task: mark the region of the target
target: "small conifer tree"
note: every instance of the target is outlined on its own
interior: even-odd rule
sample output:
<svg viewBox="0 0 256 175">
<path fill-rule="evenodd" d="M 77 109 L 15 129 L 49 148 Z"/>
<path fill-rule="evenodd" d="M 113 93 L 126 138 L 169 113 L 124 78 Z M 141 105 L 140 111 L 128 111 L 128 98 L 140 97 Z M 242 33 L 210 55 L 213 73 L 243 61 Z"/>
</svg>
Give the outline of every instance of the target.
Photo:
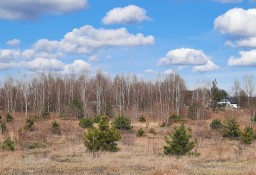
<svg viewBox="0 0 256 175">
<path fill-rule="evenodd" d="M 119 117 L 115 119 L 114 124 L 114 125 L 117 129 L 124 130 L 128 130 L 132 129 L 131 122 L 128 117 L 123 116 L 119 116 Z"/>
<path fill-rule="evenodd" d="M 6 116 L 6 121 L 8 122 L 12 122 L 13 120 L 13 116 L 8 113 Z"/>
<path fill-rule="evenodd" d="M 79 126 L 82 128 L 88 128 L 93 127 L 93 123 L 94 123 L 93 119 L 89 118 L 81 118 L 79 122 Z"/>
<path fill-rule="evenodd" d="M 26 120 L 24 128 L 26 131 L 33 131 L 34 129 L 34 118 L 32 117 L 28 117 Z"/>
<path fill-rule="evenodd" d="M 218 119 L 214 119 L 211 123 L 210 125 L 211 129 L 217 130 L 221 128 L 222 126 L 222 124 L 220 120 Z"/>
<path fill-rule="evenodd" d="M 2 135 L 6 130 L 6 121 L 2 120 L 0 120 L 0 126 Z"/>
<path fill-rule="evenodd" d="M 245 144 L 251 144 L 254 139 L 255 139 L 255 135 L 252 127 L 250 126 L 248 126 L 244 128 L 243 132 L 241 132 L 241 141 Z"/>
<path fill-rule="evenodd" d="M 57 121 L 54 120 L 52 123 L 52 130 L 53 134 L 61 134 L 61 130 L 60 125 Z"/>
<path fill-rule="evenodd" d="M 90 128 L 85 132 L 84 139 L 84 145 L 86 146 L 89 151 L 94 153 L 99 151 L 101 148 L 101 131 L 97 128 Z"/>
<path fill-rule="evenodd" d="M 136 133 L 137 138 L 138 137 L 142 137 L 144 135 L 144 131 L 141 127 Z"/>
<path fill-rule="evenodd" d="M 100 151 L 108 151 L 113 152 L 118 151 L 118 149 L 116 141 L 120 140 L 121 138 L 119 131 L 113 126 L 111 125 L 110 124 L 109 118 L 106 116 L 102 116 L 100 121 L 98 125 L 98 127 L 89 128 L 85 133 L 84 138 L 84 144 L 87 148 L 89 151 L 94 153 Z"/>
<path fill-rule="evenodd" d="M 168 134 L 165 139 L 167 144 L 167 146 L 164 146 L 164 154 L 169 155 L 175 155 L 180 156 L 184 155 L 188 153 L 194 148 L 195 144 L 193 141 L 190 141 L 191 136 L 190 132 L 186 129 L 183 123 L 178 127 L 175 127 L 173 132 Z"/>
<path fill-rule="evenodd" d="M 99 115 L 97 115 L 93 117 L 93 122 L 95 123 L 99 123 L 101 119 L 101 116 Z"/>
<path fill-rule="evenodd" d="M 139 117 L 139 121 L 142 123 L 145 123 L 146 121 L 146 117 L 145 119 L 144 115 L 142 115 Z"/>
<path fill-rule="evenodd" d="M 3 150 L 14 151 L 15 147 L 15 145 L 11 138 L 12 137 L 9 137 L 6 139 L 5 140 L 2 144 L 1 146 Z"/>
<path fill-rule="evenodd" d="M 228 137 L 226 138 L 234 139 L 239 138 L 240 134 L 239 124 L 237 122 L 235 118 L 233 118 L 228 120 L 224 123 L 223 128 L 223 137 Z"/>
</svg>

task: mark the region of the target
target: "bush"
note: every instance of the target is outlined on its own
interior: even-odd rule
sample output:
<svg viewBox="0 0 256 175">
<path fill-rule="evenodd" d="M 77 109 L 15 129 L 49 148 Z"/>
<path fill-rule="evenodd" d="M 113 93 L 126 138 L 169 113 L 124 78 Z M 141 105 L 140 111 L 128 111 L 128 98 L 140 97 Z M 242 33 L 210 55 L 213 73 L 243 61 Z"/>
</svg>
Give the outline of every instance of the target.
<svg viewBox="0 0 256 175">
<path fill-rule="evenodd" d="M 222 128 L 222 124 L 220 120 L 218 119 L 214 119 L 211 123 L 210 125 L 211 129 L 218 129 Z"/>
<path fill-rule="evenodd" d="M 174 114 L 170 116 L 169 115 L 168 121 L 168 125 L 169 125 L 174 122 L 180 122 L 184 121 L 184 117 L 180 115 L 176 115 Z"/>
<path fill-rule="evenodd" d="M 41 113 L 41 117 L 45 119 L 49 118 L 50 114 L 50 112 L 48 112 L 48 108 L 45 106 L 42 111 Z"/>
<path fill-rule="evenodd" d="M 24 129 L 27 131 L 33 131 L 34 129 L 34 123 L 35 119 L 33 117 L 29 116 L 26 120 Z"/>
<path fill-rule="evenodd" d="M 2 135 L 6 130 L 6 122 L 4 120 L 0 120 L 0 126 Z"/>
<path fill-rule="evenodd" d="M 164 122 L 159 126 L 161 127 L 165 127 L 166 125 L 166 123 Z"/>
<path fill-rule="evenodd" d="M 43 148 L 47 148 L 47 145 L 45 143 L 41 142 L 33 142 L 26 145 L 27 150 L 28 149 L 34 149 Z"/>
<path fill-rule="evenodd" d="M 8 122 L 12 122 L 13 120 L 13 116 L 8 113 L 6 117 L 6 121 Z"/>
<path fill-rule="evenodd" d="M 149 133 L 152 134 L 156 135 L 156 132 L 154 128 L 150 128 Z"/>
<path fill-rule="evenodd" d="M 13 151 L 15 148 L 14 142 L 11 140 L 11 137 L 8 137 L 2 144 L 1 146 L 3 150 Z"/>
<path fill-rule="evenodd" d="M 124 130 L 128 130 L 132 129 L 131 122 L 127 117 L 123 116 L 119 116 L 119 117 L 115 119 L 114 124 L 114 125 L 117 129 Z"/>
<path fill-rule="evenodd" d="M 169 133 L 165 138 L 167 145 L 168 146 L 164 146 L 164 154 L 169 155 L 175 155 L 180 156 L 184 155 L 188 153 L 194 148 L 195 144 L 194 142 L 190 141 L 191 136 L 190 132 L 186 129 L 183 123 L 178 127 L 175 127 L 173 132 Z"/>
<path fill-rule="evenodd" d="M 94 152 L 93 153 L 101 150 L 102 151 L 107 151 L 114 152 L 118 150 L 117 143 L 115 142 L 121 139 L 121 138 L 120 134 L 117 129 L 109 124 L 109 118 L 106 116 L 102 116 L 97 128 L 90 128 L 85 132 L 84 139 L 84 144 L 90 152 Z"/>
<path fill-rule="evenodd" d="M 58 122 L 54 120 L 52 123 L 52 130 L 53 134 L 61 134 L 61 130 L 60 126 Z"/>
<path fill-rule="evenodd" d="M 231 139 L 234 139 L 239 137 L 240 135 L 240 131 L 239 126 L 236 120 L 234 119 L 236 118 L 233 118 L 228 120 L 224 123 L 223 128 L 223 137 L 227 137 Z"/>
<path fill-rule="evenodd" d="M 254 139 L 255 139 L 255 135 L 252 127 L 250 126 L 248 126 L 244 128 L 243 132 L 241 132 L 241 141 L 245 144 L 251 144 Z"/>
<path fill-rule="evenodd" d="M 141 128 L 137 131 L 136 136 L 138 137 L 142 137 L 144 134 L 144 132 L 142 128 Z"/>
<path fill-rule="evenodd" d="M 96 115 L 93 119 L 94 124 L 95 123 L 99 123 L 101 119 L 101 116 L 100 115 Z"/>
<path fill-rule="evenodd" d="M 143 115 L 139 117 L 139 122 L 144 123 L 146 122 L 146 117 L 145 119 L 144 115 Z"/>
<path fill-rule="evenodd" d="M 102 140 L 101 142 L 102 136 L 102 135 L 101 131 L 97 128 L 90 128 L 85 132 L 84 139 L 84 144 L 90 152 L 98 152 L 101 148 Z"/>
<path fill-rule="evenodd" d="M 81 120 L 80 118 L 79 126 L 83 128 L 88 128 L 92 127 L 94 122 L 93 121 L 91 118 L 82 118 Z"/>
</svg>

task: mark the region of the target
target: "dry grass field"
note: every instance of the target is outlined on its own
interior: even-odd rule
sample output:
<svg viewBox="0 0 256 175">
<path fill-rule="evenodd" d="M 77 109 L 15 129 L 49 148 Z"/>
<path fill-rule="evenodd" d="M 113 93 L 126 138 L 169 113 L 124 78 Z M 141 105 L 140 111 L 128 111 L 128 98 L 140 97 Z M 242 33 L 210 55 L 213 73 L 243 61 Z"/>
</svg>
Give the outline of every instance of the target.
<svg viewBox="0 0 256 175">
<path fill-rule="evenodd" d="M 211 119 L 199 121 L 186 120 L 185 125 L 191 127 L 193 138 L 197 140 L 197 145 L 193 150 L 199 152 L 201 156 L 185 156 L 181 157 L 167 156 L 163 155 L 163 146 L 165 145 L 164 136 L 173 129 L 174 124 L 168 127 L 160 127 L 161 122 L 151 121 L 147 129 L 145 124 L 133 121 L 134 131 L 130 132 L 122 133 L 122 138 L 118 143 L 120 149 L 117 153 L 102 152 L 94 156 L 86 150 L 83 144 L 83 137 L 84 129 L 80 128 L 77 121 L 67 120 L 61 120 L 54 116 L 50 119 L 45 121 L 36 121 L 36 130 L 32 132 L 26 132 L 22 129 L 24 125 L 25 120 L 22 115 L 15 115 L 13 122 L 7 124 L 8 131 L 4 135 L 0 135 L 0 142 L 8 136 L 12 137 L 16 144 L 15 151 L 0 151 L 0 175 L 18 174 L 23 175 L 44 174 L 48 175 L 57 174 L 66 174 L 107 175 L 185 175 L 189 174 L 193 175 L 233 175 L 237 174 L 246 175 L 251 175 L 256 174 L 256 141 L 249 145 L 245 145 L 235 140 L 223 139 L 219 133 L 210 129 L 209 125 L 213 118 L 218 118 L 223 121 L 225 118 L 236 117 L 239 122 L 241 128 L 251 123 L 249 117 L 242 111 L 227 111 L 212 114 Z M 61 135 L 53 135 L 51 131 L 51 124 L 53 117 L 59 122 L 61 127 Z M 47 148 L 28 149 L 28 144 L 33 142 L 41 142 L 46 144 Z M 147 132 L 144 137 L 136 137 L 135 131 L 141 127 Z M 157 134 L 156 135 L 148 133 L 149 128 L 154 128 Z M 256 131 L 256 123 L 254 128 Z"/>
</svg>

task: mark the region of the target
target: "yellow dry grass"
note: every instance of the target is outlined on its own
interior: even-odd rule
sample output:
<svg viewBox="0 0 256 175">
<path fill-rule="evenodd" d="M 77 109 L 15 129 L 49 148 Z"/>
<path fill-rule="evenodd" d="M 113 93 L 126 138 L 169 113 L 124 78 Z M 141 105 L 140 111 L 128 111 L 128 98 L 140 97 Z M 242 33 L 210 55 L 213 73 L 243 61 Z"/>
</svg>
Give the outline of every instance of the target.
<svg viewBox="0 0 256 175">
<path fill-rule="evenodd" d="M 246 175 L 251 175 L 256 174 L 256 141 L 250 145 L 245 145 L 237 141 L 223 139 L 219 133 L 210 129 L 209 124 L 213 118 L 218 118 L 222 120 L 226 117 L 236 116 L 242 128 L 251 123 L 243 111 L 226 111 L 213 114 L 212 119 L 201 121 L 193 121 L 187 120 L 185 124 L 192 129 L 193 139 L 197 139 L 198 144 L 195 149 L 201 155 L 197 157 L 187 156 L 178 158 L 173 156 L 163 156 L 163 146 L 165 145 L 164 136 L 169 132 L 173 130 L 173 126 L 161 128 L 157 122 L 150 122 L 147 129 L 146 124 L 134 123 L 134 131 L 141 127 L 147 132 L 145 136 L 139 138 L 135 136 L 135 132 L 129 133 L 122 133 L 122 140 L 118 143 L 121 150 L 115 153 L 102 152 L 95 156 L 87 152 L 83 144 L 83 134 L 84 130 L 79 127 L 77 121 L 67 121 L 59 120 L 62 130 L 62 135 L 53 135 L 50 130 L 52 120 L 36 122 L 36 130 L 30 133 L 22 131 L 21 138 L 19 138 L 18 131 L 24 125 L 24 117 L 16 117 L 14 123 L 8 123 L 8 131 L 5 136 L 1 135 L 0 142 L 5 137 L 11 134 L 17 145 L 15 152 L 0 151 L 0 174 L 44 174 L 48 175 L 53 174 L 71 174 L 78 175 L 82 174 L 95 175 L 183 175 L 196 175 L 233 175 L 237 174 Z M 32 140 L 41 140 L 47 144 L 48 148 L 30 149 L 26 149 L 25 144 Z M 154 128 L 158 134 L 155 135 L 148 133 L 150 128 Z"/>
</svg>

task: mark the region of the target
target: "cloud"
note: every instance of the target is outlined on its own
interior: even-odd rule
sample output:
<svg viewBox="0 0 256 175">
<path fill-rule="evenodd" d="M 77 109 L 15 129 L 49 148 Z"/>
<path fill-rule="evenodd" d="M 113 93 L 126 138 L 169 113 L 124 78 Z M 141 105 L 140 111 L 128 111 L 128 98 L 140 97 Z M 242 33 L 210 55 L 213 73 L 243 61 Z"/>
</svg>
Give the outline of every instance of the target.
<svg viewBox="0 0 256 175">
<path fill-rule="evenodd" d="M 60 46 L 58 41 L 50 41 L 47 39 L 39 39 L 34 45 L 34 47 L 33 45 L 34 50 L 38 51 L 42 51 L 49 52 L 55 51 L 60 49 Z"/>
<path fill-rule="evenodd" d="M 164 74 L 167 75 L 174 74 L 176 72 L 174 70 L 170 69 L 166 70 L 165 69 Z"/>
<path fill-rule="evenodd" d="M 224 45 L 227 46 L 234 48 L 237 47 L 235 43 L 229 40 L 225 42 Z"/>
<path fill-rule="evenodd" d="M 187 48 L 180 48 L 182 49 L 177 49 L 169 51 L 164 58 L 161 58 L 158 63 L 158 65 L 202 65 L 207 63 L 210 58 L 204 54 L 204 52 L 200 50 L 198 50 Z"/>
<path fill-rule="evenodd" d="M 64 64 L 60 61 L 56 59 L 47 59 L 41 58 L 37 58 L 33 60 L 28 62 L 24 63 L 26 65 L 23 65 L 31 70 L 36 71 L 59 71 L 63 69 L 64 68 Z"/>
<path fill-rule="evenodd" d="M 9 62 L 15 59 L 21 55 L 19 54 L 21 54 L 19 50 L 15 49 L 3 49 L 1 50 L 0 48 L 0 61 L 5 62 Z"/>
<path fill-rule="evenodd" d="M 250 38 L 241 39 L 237 41 L 236 42 L 236 46 L 243 47 L 255 48 L 256 46 L 256 37 L 252 37 Z"/>
<path fill-rule="evenodd" d="M 147 45 L 154 45 L 154 38 L 152 35 L 146 36 L 140 33 L 134 34 L 129 33 L 125 28 L 113 29 L 96 29 L 89 25 L 87 25 L 80 28 L 76 28 L 66 34 L 62 39 L 58 41 L 56 40 L 40 39 L 34 43 L 33 47 L 29 49 L 25 50 L 23 54 L 29 57 L 43 57 L 42 55 L 50 55 L 53 59 L 64 54 L 89 54 L 95 51 L 103 48 L 114 47 L 131 47 Z M 15 53 L 17 56 L 18 50 L 6 49 L 0 51 L 0 59 L 6 58 Z"/>
<path fill-rule="evenodd" d="M 24 0 L 20 1 L 14 0 L 1 0 L 0 13 L 0 17 L 1 19 L 14 20 L 29 20 L 38 18 L 40 16 L 47 14 L 61 14 L 74 11 L 80 10 L 86 8 L 88 4 L 87 5 L 87 0 Z"/>
<path fill-rule="evenodd" d="M 232 47 L 253 48 L 252 50 L 248 51 L 239 51 L 240 57 L 237 57 L 231 56 L 228 61 L 228 65 L 231 66 L 256 66 L 256 50 L 254 50 L 256 47 L 256 8 L 245 10 L 241 8 L 235 8 L 228 11 L 224 14 L 215 19 L 214 25 L 216 30 L 217 30 L 224 34 L 228 34 L 232 36 L 233 36 L 232 41 L 226 41 L 225 45 L 231 46 Z"/>
<path fill-rule="evenodd" d="M 80 60 L 76 61 L 72 64 L 66 65 L 61 61 L 59 61 L 60 58 L 64 58 L 72 56 L 76 56 L 84 54 L 91 54 L 96 51 L 102 49 L 113 47 L 133 47 L 147 45 L 154 45 L 154 37 L 150 35 L 151 36 L 145 36 L 139 33 L 135 34 L 129 33 L 125 28 L 115 29 L 96 29 L 91 26 L 87 25 L 77 29 L 74 29 L 70 32 L 65 35 L 62 39 L 58 40 L 40 39 L 33 44 L 31 48 L 28 48 L 22 51 L 15 49 L 0 49 L 0 57 L 1 69 L 8 69 L 14 66 L 11 65 L 14 61 L 17 65 L 17 67 L 24 68 L 34 71 L 53 71 L 58 72 L 62 71 L 65 75 L 68 72 L 74 72 L 75 74 L 81 70 L 87 69 L 91 66 L 89 64 Z M 92 61 L 96 61 L 98 57 L 92 57 L 88 60 Z M 111 58 L 109 55 L 107 59 Z M 82 67 L 78 64 L 80 63 Z"/>
<path fill-rule="evenodd" d="M 90 70 L 90 65 L 82 60 L 76 60 L 72 63 L 67 65 L 65 65 L 64 70 L 60 73 L 68 75 L 74 75 L 74 74 L 76 75 L 81 73 L 86 72 Z"/>
<path fill-rule="evenodd" d="M 12 62 L 13 63 L 0 63 L 0 70 L 6 70 L 14 68 L 20 66 L 16 63 Z"/>
<path fill-rule="evenodd" d="M 134 5 L 130 5 L 122 8 L 121 7 L 115 8 L 107 12 L 106 16 L 102 19 L 102 23 L 106 25 L 115 24 L 130 24 L 139 23 L 143 21 L 151 19 L 145 14 L 147 13 L 145 9 L 139 7 Z"/>
<path fill-rule="evenodd" d="M 216 18 L 214 22 L 214 28 L 219 31 L 223 34 L 228 34 L 232 36 L 245 37 L 256 37 L 256 29 L 255 31 L 256 25 L 256 9 L 251 9 L 245 10 L 241 8 L 235 8 L 228 11 L 224 14 Z"/>
<path fill-rule="evenodd" d="M 256 50 L 253 50 L 249 51 L 242 51 L 238 53 L 240 53 L 240 57 L 239 58 L 231 56 L 228 61 L 228 65 L 231 66 L 256 66 Z"/>
<path fill-rule="evenodd" d="M 198 66 L 194 66 L 193 69 L 193 71 L 198 72 L 204 72 L 211 71 L 215 70 L 219 68 L 219 66 L 215 64 L 210 60 L 209 61 L 208 59 L 207 64 Z"/>
<path fill-rule="evenodd" d="M 24 58 L 24 59 L 29 60 L 27 59 L 32 59 L 36 52 L 32 49 L 27 49 L 23 51 L 22 54 Z"/>
<path fill-rule="evenodd" d="M 98 60 L 97 56 L 93 55 L 89 57 L 88 61 L 91 62 L 97 62 Z"/>
<path fill-rule="evenodd" d="M 143 72 L 153 74 L 157 74 L 158 72 L 152 69 L 147 69 Z"/>
<path fill-rule="evenodd" d="M 6 42 L 6 44 L 10 46 L 18 46 L 20 44 L 20 40 L 16 39 L 13 39 Z"/>
<path fill-rule="evenodd" d="M 8 63 L 0 63 L 0 70 L 4 70 L 16 68 L 27 69 L 34 72 L 55 72 L 64 75 L 77 75 L 90 70 L 90 64 L 89 64 L 82 60 L 74 60 L 74 62 L 70 64 L 65 64 L 62 62 L 56 59 L 50 59 L 40 58 L 36 58 L 36 59 L 29 61 L 10 62 Z"/>
<path fill-rule="evenodd" d="M 64 38 L 59 41 L 50 41 L 46 39 L 40 40 L 34 45 L 35 49 L 43 51 L 60 51 L 68 53 L 79 54 L 88 54 L 93 52 L 99 49 L 110 47 L 129 47 L 145 45 L 154 45 L 154 38 L 152 35 L 148 36 L 144 36 L 143 34 L 139 33 L 135 35 L 128 32 L 125 28 L 115 29 L 96 29 L 89 25 L 87 25 L 78 29 L 74 29 L 70 32 L 65 35 Z"/>
</svg>

